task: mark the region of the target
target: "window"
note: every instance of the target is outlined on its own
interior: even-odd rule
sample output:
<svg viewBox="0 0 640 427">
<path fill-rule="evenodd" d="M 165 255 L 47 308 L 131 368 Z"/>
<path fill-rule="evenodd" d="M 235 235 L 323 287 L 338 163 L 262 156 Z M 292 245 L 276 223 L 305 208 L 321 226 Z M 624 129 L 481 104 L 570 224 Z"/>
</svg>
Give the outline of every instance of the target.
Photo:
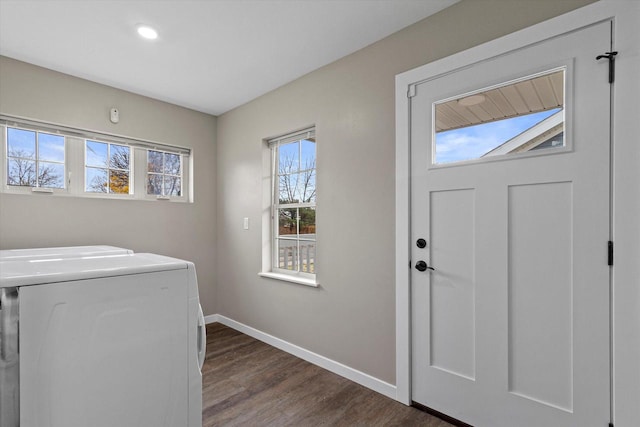
<svg viewBox="0 0 640 427">
<path fill-rule="evenodd" d="M 65 187 L 65 140 L 63 136 L 12 127 L 7 127 L 7 133 L 6 137 L 7 145 L 6 155 L 7 161 L 7 186 L 21 186 L 35 188 L 52 188 L 61 189 Z"/>
<path fill-rule="evenodd" d="M 181 156 L 179 154 L 149 150 L 147 151 L 147 194 L 167 197 L 174 196 L 181 196 L 182 190 Z"/>
<path fill-rule="evenodd" d="M 188 148 L 74 128 L 27 119 L 0 115 L 0 192 L 20 194 L 41 193 L 62 196 L 90 197 L 187 202 L 193 202 L 191 175 L 193 167 L 192 151 Z"/>
<path fill-rule="evenodd" d="M 433 164 L 443 164 L 474 160 L 494 159 L 498 156 L 509 156 L 544 152 L 551 153 L 559 151 L 568 145 L 565 141 L 565 103 L 566 67 L 522 78 L 497 86 L 434 103 L 434 126 L 435 144 Z"/>
<path fill-rule="evenodd" d="M 123 194 L 130 194 L 130 147 L 126 146 L 95 141 L 87 140 L 85 144 L 85 191 L 89 192 Z"/>
<path fill-rule="evenodd" d="M 271 195 L 271 272 L 274 273 L 302 278 L 301 283 L 308 284 L 310 278 L 315 284 L 316 264 L 316 148 L 315 128 L 306 130 L 268 141 L 271 157 L 271 180 L 272 184 Z"/>
</svg>

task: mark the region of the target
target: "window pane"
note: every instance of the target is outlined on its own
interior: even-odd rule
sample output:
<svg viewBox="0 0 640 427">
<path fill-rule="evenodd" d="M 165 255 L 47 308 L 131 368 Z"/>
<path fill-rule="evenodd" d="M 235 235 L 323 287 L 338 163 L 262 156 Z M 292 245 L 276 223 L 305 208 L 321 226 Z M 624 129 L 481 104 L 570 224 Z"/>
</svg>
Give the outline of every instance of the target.
<svg viewBox="0 0 640 427">
<path fill-rule="evenodd" d="M 313 207 L 298 208 L 300 219 L 299 226 L 300 234 L 300 238 L 313 239 L 315 240 L 316 226 L 316 209 Z"/>
<path fill-rule="evenodd" d="M 279 227 L 278 234 L 281 236 L 297 236 L 297 222 L 298 208 L 286 208 L 284 209 L 279 209 L 278 219 L 278 223 Z"/>
<path fill-rule="evenodd" d="M 434 104 L 435 114 L 435 158 L 433 163 L 439 164 L 514 154 L 549 148 L 561 147 L 565 145 L 564 138 L 564 69 L 550 73 L 536 76 L 482 92 Z"/>
<path fill-rule="evenodd" d="M 278 268 L 295 271 L 298 271 L 298 259 L 297 240 L 283 240 L 279 239 L 277 248 L 278 252 L 277 260 L 278 264 Z"/>
<path fill-rule="evenodd" d="M 8 172 L 7 179 L 8 185 L 17 186 L 27 186 L 36 187 L 36 175 L 35 171 L 36 165 L 35 161 L 18 158 L 8 158 Z"/>
<path fill-rule="evenodd" d="M 103 167 L 107 167 L 107 160 L 108 144 L 94 141 L 86 141 L 86 166 Z"/>
<path fill-rule="evenodd" d="M 316 165 L 316 146 L 315 141 L 305 140 L 301 140 L 301 152 L 302 156 L 301 161 L 301 170 L 311 169 L 315 169 Z"/>
<path fill-rule="evenodd" d="M 181 196 L 181 181 L 179 177 L 164 175 L 164 182 L 165 188 L 164 195 L 169 196 Z"/>
<path fill-rule="evenodd" d="M 154 151 L 148 150 L 148 172 L 162 173 L 163 152 Z M 151 194 L 160 194 L 158 193 L 148 193 Z"/>
<path fill-rule="evenodd" d="M 176 154 L 165 153 L 164 174 L 179 175 L 180 173 L 180 156 Z"/>
<path fill-rule="evenodd" d="M 316 245 L 315 241 L 299 241 L 299 255 L 300 271 L 307 273 L 315 274 L 315 261 Z"/>
<path fill-rule="evenodd" d="M 300 202 L 300 197 L 298 185 L 299 174 L 288 174 L 288 175 L 279 176 L 280 188 L 279 202 L 282 204 L 289 203 L 295 203 Z"/>
<path fill-rule="evenodd" d="M 162 185 L 163 181 L 162 179 L 162 175 L 153 174 L 149 174 L 147 182 L 147 194 L 152 195 L 162 195 Z"/>
<path fill-rule="evenodd" d="M 63 136 L 49 134 L 43 133 L 39 133 L 38 138 L 38 160 L 57 162 L 64 162 L 65 158 L 65 141 Z"/>
<path fill-rule="evenodd" d="M 26 158 L 35 160 L 36 146 L 36 132 L 23 130 L 22 129 L 8 128 L 7 131 L 7 152 L 8 156 Z"/>
<path fill-rule="evenodd" d="M 93 192 L 108 193 L 108 169 L 90 168 L 86 168 L 85 191 L 89 192 Z"/>
<path fill-rule="evenodd" d="M 110 144 L 110 156 L 109 167 L 112 168 L 125 170 L 129 170 L 129 154 L 130 150 L 129 147 L 125 146 Z"/>
<path fill-rule="evenodd" d="M 109 172 L 109 187 L 111 193 L 122 194 L 129 194 L 129 174 L 127 171 L 111 170 Z"/>
<path fill-rule="evenodd" d="M 39 187 L 56 188 L 64 188 L 64 164 L 57 163 L 39 162 L 38 183 Z"/>
<path fill-rule="evenodd" d="M 299 145 L 297 141 L 295 142 L 286 144 L 278 146 L 279 162 L 279 173 L 284 174 L 293 172 L 297 172 L 299 169 Z"/>
<path fill-rule="evenodd" d="M 292 203 L 313 203 L 316 201 L 315 170 L 306 170 L 306 171 L 295 174 L 280 176 L 279 179 L 280 184 L 279 188 L 280 193 L 279 198 L 279 204 Z"/>
<path fill-rule="evenodd" d="M 279 204 L 293 203 L 308 203 L 316 201 L 315 174 L 315 170 L 309 170 L 297 174 L 285 175 L 279 177 L 280 186 Z"/>
<path fill-rule="evenodd" d="M 305 203 L 309 203 L 311 202 L 315 203 L 316 199 L 316 195 L 315 178 L 316 176 L 315 169 L 311 169 L 301 173 L 299 179 L 299 192 L 301 201 Z"/>
</svg>

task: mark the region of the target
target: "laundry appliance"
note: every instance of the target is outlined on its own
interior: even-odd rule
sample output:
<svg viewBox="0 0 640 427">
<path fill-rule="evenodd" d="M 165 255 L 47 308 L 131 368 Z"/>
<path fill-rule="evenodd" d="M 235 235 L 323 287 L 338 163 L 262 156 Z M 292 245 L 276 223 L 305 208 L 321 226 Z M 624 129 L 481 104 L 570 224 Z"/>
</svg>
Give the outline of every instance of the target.
<svg viewBox="0 0 640 427">
<path fill-rule="evenodd" d="M 76 248 L 76 258 L 69 247 L 67 257 L 46 255 L 44 250 L 34 251 L 33 255 L 9 259 L 5 250 L 0 265 L 0 427 L 108 427 L 202 426 L 202 368 L 205 350 L 205 325 L 199 303 L 195 267 L 189 262 L 153 254 L 136 254 L 117 248 L 125 253 L 111 253 L 107 250 L 93 252 Z"/>
<path fill-rule="evenodd" d="M 127 254 L 133 253 L 133 251 L 128 249 L 111 246 L 101 245 L 93 246 L 50 247 L 21 249 L 0 250 L 0 262 L 5 261 L 16 261 L 40 259 L 75 258 L 97 256 L 105 256 Z"/>
</svg>

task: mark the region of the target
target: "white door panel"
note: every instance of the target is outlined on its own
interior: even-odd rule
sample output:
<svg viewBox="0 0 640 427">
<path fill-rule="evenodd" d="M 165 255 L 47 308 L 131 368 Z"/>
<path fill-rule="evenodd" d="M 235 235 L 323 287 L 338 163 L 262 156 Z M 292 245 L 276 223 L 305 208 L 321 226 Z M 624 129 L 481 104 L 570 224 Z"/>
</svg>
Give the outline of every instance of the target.
<svg viewBox="0 0 640 427">
<path fill-rule="evenodd" d="M 609 268 L 607 264 L 607 242 L 609 238 L 609 86 L 605 69 L 594 58 L 610 49 L 610 22 L 606 22 L 534 45 L 416 85 L 411 102 L 411 242 L 424 237 L 428 246 L 422 249 L 413 244 L 411 259 L 424 261 L 436 270 L 411 271 L 412 321 L 412 400 L 475 426 L 604 426 L 609 422 Z M 498 84 L 556 69 L 564 69 L 564 146 L 448 164 L 434 164 L 434 104 L 481 90 L 496 89 Z M 558 87 L 524 82 L 504 98 L 547 96 Z"/>
</svg>

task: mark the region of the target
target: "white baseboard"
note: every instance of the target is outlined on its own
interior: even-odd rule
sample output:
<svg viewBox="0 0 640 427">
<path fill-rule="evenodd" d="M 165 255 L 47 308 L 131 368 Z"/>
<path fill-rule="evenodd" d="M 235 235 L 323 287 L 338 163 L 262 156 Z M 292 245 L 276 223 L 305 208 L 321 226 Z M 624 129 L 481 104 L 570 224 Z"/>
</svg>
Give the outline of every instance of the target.
<svg viewBox="0 0 640 427">
<path fill-rule="evenodd" d="M 219 314 L 205 316 L 205 323 L 220 323 L 286 352 L 348 379 L 395 400 L 396 398 L 396 386 L 388 383 L 340 363 L 268 334 Z"/>
<path fill-rule="evenodd" d="M 219 322 L 219 315 L 217 314 L 214 314 L 210 315 L 204 316 L 205 325 L 206 324 L 216 323 Z"/>
</svg>

